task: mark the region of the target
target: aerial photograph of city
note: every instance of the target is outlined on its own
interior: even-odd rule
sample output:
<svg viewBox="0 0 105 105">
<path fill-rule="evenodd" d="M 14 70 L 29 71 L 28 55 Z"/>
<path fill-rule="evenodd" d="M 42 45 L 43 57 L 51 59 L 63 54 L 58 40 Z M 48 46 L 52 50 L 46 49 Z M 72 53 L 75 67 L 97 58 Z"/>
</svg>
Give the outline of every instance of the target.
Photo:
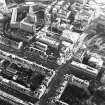
<svg viewBox="0 0 105 105">
<path fill-rule="evenodd" d="M 105 105 L 105 0 L 0 0 L 0 105 Z"/>
</svg>

